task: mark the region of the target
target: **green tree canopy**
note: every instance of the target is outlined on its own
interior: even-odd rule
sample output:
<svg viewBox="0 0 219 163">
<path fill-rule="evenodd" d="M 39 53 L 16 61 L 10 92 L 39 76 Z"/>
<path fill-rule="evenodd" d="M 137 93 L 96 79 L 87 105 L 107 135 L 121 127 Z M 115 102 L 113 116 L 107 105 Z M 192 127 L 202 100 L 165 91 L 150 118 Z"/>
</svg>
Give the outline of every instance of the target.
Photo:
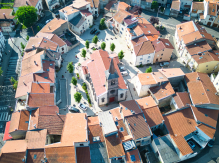
<svg viewBox="0 0 219 163">
<path fill-rule="evenodd" d="M 81 93 L 77 92 L 74 94 L 75 101 L 79 103 L 81 101 L 82 97 Z"/>
<path fill-rule="evenodd" d="M 100 25 L 104 26 L 105 24 L 105 18 L 102 18 L 100 21 Z"/>
<path fill-rule="evenodd" d="M 106 44 L 107 43 L 103 42 L 101 44 L 101 49 L 104 50 L 105 50 L 106 46 Z"/>
<path fill-rule="evenodd" d="M 77 84 L 77 79 L 74 77 L 72 77 L 71 83 L 76 86 Z"/>
<path fill-rule="evenodd" d="M 17 89 L 18 81 L 13 78 L 12 76 L 10 80 L 12 82 L 14 90 L 15 89 L 16 90 Z"/>
<path fill-rule="evenodd" d="M 38 25 L 37 28 L 38 33 L 41 29 Z"/>
<path fill-rule="evenodd" d="M 88 39 L 85 43 L 85 46 L 88 50 L 89 48 L 89 43 Z"/>
<path fill-rule="evenodd" d="M 98 37 L 95 35 L 92 40 L 93 43 L 97 44 L 98 40 Z"/>
<path fill-rule="evenodd" d="M 0 67 L 0 76 L 2 76 L 3 72 L 2 67 Z"/>
<path fill-rule="evenodd" d="M 84 91 L 85 90 L 86 91 L 87 90 L 87 86 L 86 83 L 83 83 L 82 87 Z"/>
<path fill-rule="evenodd" d="M 27 42 L 29 39 L 29 35 L 27 35 L 26 38 Z"/>
<path fill-rule="evenodd" d="M 151 9 L 153 9 L 157 10 L 158 8 L 158 2 L 157 1 L 153 1 L 151 5 Z"/>
<path fill-rule="evenodd" d="M 120 60 L 124 58 L 124 52 L 122 50 L 118 53 L 118 57 Z"/>
<path fill-rule="evenodd" d="M 37 20 L 37 9 L 35 7 L 31 6 L 22 6 L 20 7 L 19 7 L 15 14 L 15 15 L 19 22 L 23 24 L 24 26 L 29 27 L 33 25 Z"/>
<path fill-rule="evenodd" d="M 150 65 L 150 67 L 146 69 L 145 73 L 149 73 L 153 71 L 152 67 Z"/>
<path fill-rule="evenodd" d="M 113 42 L 110 46 L 110 50 L 113 52 L 115 48 L 115 44 Z"/>
<path fill-rule="evenodd" d="M 21 43 L 21 48 L 24 49 L 25 49 L 25 45 L 21 42 L 20 45 Z"/>
<path fill-rule="evenodd" d="M 73 73 L 74 67 L 72 62 L 69 62 L 67 66 L 67 71 L 68 69 L 69 73 Z"/>
<path fill-rule="evenodd" d="M 82 54 L 80 55 L 84 58 L 86 58 L 86 50 L 84 49 L 82 49 Z"/>
</svg>

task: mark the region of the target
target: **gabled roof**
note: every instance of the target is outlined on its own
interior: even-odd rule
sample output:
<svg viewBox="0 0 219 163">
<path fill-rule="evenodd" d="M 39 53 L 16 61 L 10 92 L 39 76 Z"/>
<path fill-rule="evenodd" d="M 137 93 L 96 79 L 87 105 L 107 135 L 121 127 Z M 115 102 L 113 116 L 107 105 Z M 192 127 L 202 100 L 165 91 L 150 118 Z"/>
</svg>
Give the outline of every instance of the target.
<svg viewBox="0 0 219 163">
<path fill-rule="evenodd" d="M 143 42 L 139 44 L 138 43 L 135 47 L 134 45 L 134 51 L 136 56 L 146 55 L 147 54 L 154 53 L 154 51 L 155 51 L 153 46 L 151 42 L 152 41 L 147 41 Z"/>
<path fill-rule="evenodd" d="M 118 125 L 117 125 L 119 137 L 122 139 L 127 136 L 129 135 L 127 131 L 126 127 L 123 121 L 123 119 L 117 121 Z"/>
<path fill-rule="evenodd" d="M 192 103 L 195 105 L 200 104 L 214 104 L 219 105 L 219 96 L 215 95 L 216 91 L 217 92 L 213 84 L 208 76 L 208 74 L 195 72 L 191 72 L 193 73 L 187 73 L 185 76 L 185 77 L 190 95 Z"/>
<path fill-rule="evenodd" d="M 80 11 L 81 10 L 79 10 L 75 8 L 74 9 L 72 4 L 70 4 L 70 5 L 63 8 L 58 11 L 61 12 L 65 14 L 66 15 L 70 15 Z"/>
<path fill-rule="evenodd" d="M 3 163 L 23 163 L 22 159 L 26 156 L 26 151 L 22 152 L 10 153 L 2 153 L 0 156 L 0 162 Z"/>
<path fill-rule="evenodd" d="M 89 133 L 88 137 L 90 142 L 90 144 L 104 142 L 104 138 L 102 130 L 102 127 L 98 124 L 96 125 L 88 126 Z M 100 137 L 100 141 L 94 142 L 93 139 L 95 137 Z"/>
<path fill-rule="evenodd" d="M 132 15 L 130 13 L 124 10 L 120 10 L 122 9 L 118 10 L 118 12 L 113 16 L 113 20 L 114 18 L 118 23 L 122 23 L 125 17 L 129 16 L 127 15 Z"/>
<path fill-rule="evenodd" d="M 44 82 L 55 83 L 55 73 L 53 72 L 45 72 L 43 73 L 37 73 L 33 74 L 34 80 L 36 82 Z"/>
<path fill-rule="evenodd" d="M 192 21 L 188 21 L 190 22 L 187 22 L 176 25 L 177 34 L 178 34 L 180 41 L 182 38 L 182 36 L 196 31 L 198 30 L 196 27 L 194 22 Z"/>
<path fill-rule="evenodd" d="M 119 137 L 115 134 L 110 136 L 105 137 L 106 149 L 107 149 L 108 157 L 109 159 L 115 157 L 120 157 L 125 155 L 124 150 L 122 146 L 122 144 Z"/>
<path fill-rule="evenodd" d="M 50 83 L 32 83 L 31 92 L 32 93 L 50 93 Z"/>
<path fill-rule="evenodd" d="M 194 13 L 197 13 L 198 10 L 200 10 L 204 11 L 204 2 L 191 2 L 193 3 L 192 6 L 192 10 L 196 10 L 196 12 L 194 11 L 195 12 L 191 11 Z"/>
<path fill-rule="evenodd" d="M 193 151 L 185 139 L 182 135 L 178 135 L 180 136 L 171 136 L 172 140 L 173 139 L 177 146 L 183 156 L 193 153 Z"/>
<path fill-rule="evenodd" d="M 215 16 L 217 15 L 217 4 L 215 3 L 209 3 L 208 6 L 208 15 Z"/>
<path fill-rule="evenodd" d="M 145 109 L 147 109 L 152 107 L 157 106 L 157 105 L 154 99 L 150 96 L 142 98 L 136 100 L 137 104 L 139 105 L 142 110 Z"/>
<path fill-rule="evenodd" d="M 171 9 L 173 9 L 179 11 L 180 11 L 180 1 L 172 1 Z"/>
<path fill-rule="evenodd" d="M 7 19 L 5 20 L 10 19 L 8 20 L 13 19 L 16 17 L 13 15 L 12 16 L 13 9 L 0 9 L 0 19 Z"/>
<path fill-rule="evenodd" d="M 124 2 L 118 2 L 118 10 L 121 10 L 119 9 L 124 10 L 125 10 L 129 7 L 131 7 L 131 6 Z"/>
<path fill-rule="evenodd" d="M 172 87 L 170 83 L 171 82 L 167 82 L 163 84 L 162 85 L 149 88 L 150 90 L 153 94 L 157 100 L 159 100 L 169 96 L 175 94 L 175 92 Z"/>
<path fill-rule="evenodd" d="M 90 149 L 89 146 L 87 147 L 77 147 L 76 150 L 77 163 L 91 163 Z"/>
<path fill-rule="evenodd" d="M 162 74 L 168 78 L 171 78 L 181 76 L 185 76 L 185 73 L 180 69 L 182 68 L 168 68 L 164 69 L 158 69 L 158 71 L 162 73 Z"/>
<path fill-rule="evenodd" d="M 209 52 L 205 52 L 201 54 L 195 55 L 192 56 L 193 59 L 199 64 L 205 63 L 213 61 L 218 61 L 219 63 L 219 60 L 218 55 L 217 55 L 212 51 L 207 51 Z"/>
<path fill-rule="evenodd" d="M 66 20 L 54 18 L 55 19 L 53 19 L 43 27 L 40 31 L 40 32 L 51 33 L 52 33 L 58 29 L 63 25 L 66 24 L 66 26 L 68 22 Z"/>
<path fill-rule="evenodd" d="M 206 125 L 202 123 L 198 125 L 198 128 L 201 130 L 212 139 L 213 139 L 216 131 L 216 129 L 213 129 L 213 128 Z"/>
<path fill-rule="evenodd" d="M 107 5 L 106 5 L 104 9 L 106 10 L 110 10 L 110 9 L 113 5 L 114 3 L 115 5 L 116 1 L 109 1 Z"/>
<path fill-rule="evenodd" d="M 113 117 L 114 121 L 116 121 L 122 119 L 121 113 L 120 112 L 120 108 L 118 107 L 116 108 L 110 110 L 110 111 Z"/>
<path fill-rule="evenodd" d="M 89 117 L 87 118 L 88 124 L 88 126 L 94 125 L 98 125 L 99 124 L 99 120 L 98 116 L 94 116 L 96 117 Z"/>
<path fill-rule="evenodd" d="M 174 99 L 179 109 L 183 107 L 185 107 L 191 104 L 190 98 L 188 93 L 186 92 L 176 92 L 176 97 L 175 95 Z"/>
<path fill-rule="evenodd" d="M 126 122 L 127 121 L 129 129 L 130 129 L 132 135 L 134 140 L 135 140 L 146 137 L 151 136 L 151 133 L 149 127 L 144 118 L 143 113 L 139 114 L 136 114 L 125 118 Z"/>
<path fill-rule="evenodd" d="M 140 43 L 147 41 L 147 37 L 145 36 L 140 36 L 142 37 L 138 37 L 136 38 L 131 40 L 131 41 L 133 45 L 134 46 L 135 46 Z"/>
<path fill-rule="evenodd" d="M 13 153 L 22 152 L 26 152 L 27 146 L 27 141 L 25 140 L 14 140 L 10 141 L 6 141 L 6 142 L 2 148 L 1 149 L 1 153 Z"/>
<path fill-rule="evenodd" d="M 166 125 L 167 129 L 168 130 L 170 135 L 177 136 L 182 135 L 184 137 L 191 133 L 195 131 L 196 129 L 197 124 L 195 120 L 192 112 L 190 107 L 189 107 L 185 109 L 178 110 L 167 115 L 163 116 L 165 125 Z"/>
<path fill-rule="evenodd" d="M 134 100 L 128 100 L 130 101 L 126 101 L 120 102 L 120 107 L 122 107 L 122 112 L 124 117 L 130 116 L 134 114 L 138 114 L 143 112 L 142 111 L 140 107 L 139 107 L 137 102 Z"/>
<path fill-rule="evenodd" d="M 27 157 L 26 162 L 29 163 L 40 163 L 42 159 L 43 161 L 44 159 L 44 149 L 28 149 L 27 152 Z"/>
<path fill-rule="evenodd" d="M 165 82 L 169 81 L 162 73 L 158 71 L 159 72 L 153 72 L 151 73 L 158 84 L 159 81 L 160 82 Z"/>
<path fill-rule="evenodd" d="M 59 147 L 49 148 L 45 148 L 45 152 L 47 160 L 50 163 L 50 162 L 53 163 L 58 163 L 62 162 L 62 163 L 66 162 L 67 163 L 67 162 L 76 163 L 75 154 L 75 148 L 74 146 L 70 146 L 68 147 Z"/>
<path fill-rule="evenodd" d="M 132 162 L 137 163 L 141 163 L 142 162 L 139 151 L 138 152 L 138 148 L 135 149 L 130 151 L 129 151 L 125 153 L 126 159 L 126 163 L 134 163 Z M 133 156 L 135 159 L 135 161 L 132 160 Z"/>
<path fill-rule="evenodd" d="M 191 106 L 191 107 L 193 111 L 194 115 L 198 121 L 208 125 L 214 128 L 216 128 L 217 122 L 219 111 L 219 110 L 209 109 L 197 107 Z"/>
<path fill-rule="evenodd" d="M 30 107 L 34 107 L 49 106 L 54 106 L 55 104 L 54 93 L 30 93 L 28 97 L 28 104 L 26 104 Z"/>
<path fill-rule="evenodd" d="M 194 44 L 190 45 L 189 45 L 185 47 L 189 54 L 193 56 L 195 54 L 202 53 L 202 52 L 211 50 L 211 48 L 209 44 L 205 41 L 200 41 L 202 42 L 198 42 Z"/>
<path fill-rule="evenodd" d="M 73 113 L 70 113 L 66 114 L 66 117 L 63 129 L 61 140 L 62 145 L 65 146 L 70 146 L 74 144 L 76 142 L 87 142 L 88 140 L 87 124 L 87 120 L 86 113 L 79 113 L 75 114 Z M 78 125 L 79 124 L 81 125 Z"/>
<path fill-rule="evenodd" d="M 193 32 L 192 32 L 188 34 L 183 35 L 182 38 L 185 44 L 188 44 L 197 40 L 202 39 L 203 39 L 203 37 L 199 31 L 198 30 Z"/>
<path fill-rule="evenodd" d="M 79 9 L 84 7 L 89 4 L 91 3 L 84 0 L 76 0 L 75 2 L 74 0 L 72 6 L 75 8 Z"/>
<path fill-rule="evenodd" d="M 43 129 L 45 130 L 35 131 L 27 131 L 26 136 L 26 138 L 25 138 L 27 142 L 27 149 L 31 149 L 44 148 L 46 143 L 47 131 L 47 129 Z"/>
<path fill-rule="evenodd" d="M 157 84 L 157 82 L 154 78 L 152 74 L 153 73 L 141 73 L 137 74 L 137 75 L 142 86 L 143 85 L 150 85 Z"/>
<path fill-rule="evenodd" d="M 28 1 L 20 0 L 15 0 L 13 7 L 18 7 L 25 6 L 29 5 L 35 7 L 37 4 L 39 0 L 26 0 Z"/>
<path fill-rule="evenodd" d="M 51 135 L 62 135 L 62 132 L 66 116 L 67 115 L 40 115 L 38 119 L 39 119 L 38 122 L 38 127 L 36 128 L 41 129 L 47 129 L 48 134 Z"/>
<path fill-rule="evenodd" d="M 7 121 L 9 122 L 6 122 L 5 130 L 3 140 L 4 141 L 12 139 L 12 137 L 9 133 L 10 123 L 12 121 Z"/>
</svg>

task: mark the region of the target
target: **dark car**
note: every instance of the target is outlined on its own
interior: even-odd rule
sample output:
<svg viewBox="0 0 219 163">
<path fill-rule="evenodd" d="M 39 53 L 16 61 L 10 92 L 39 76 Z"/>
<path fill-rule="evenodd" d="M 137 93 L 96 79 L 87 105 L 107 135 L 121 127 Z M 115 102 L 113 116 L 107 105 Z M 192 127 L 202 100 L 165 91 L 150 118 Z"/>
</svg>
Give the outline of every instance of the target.
<svg viewBox="0 0 219 163">
<path fill-rule="evenodd" d="M 91 30 L 90 34 L 93 34 L 98 30 L 95 28 Z"/>
<path fill-rule="evenodd" d="M 69 111 L 76 113 L 80 113 L 80 110 L 72 106 L 69 106 L 68 110 L 69 108 Z"/>
<path fill-rule="evenodd" d="M 95 34 L 95 35 L 99 35 L 100 33 L 100 31 L 96 31 Z"/>
</svg>

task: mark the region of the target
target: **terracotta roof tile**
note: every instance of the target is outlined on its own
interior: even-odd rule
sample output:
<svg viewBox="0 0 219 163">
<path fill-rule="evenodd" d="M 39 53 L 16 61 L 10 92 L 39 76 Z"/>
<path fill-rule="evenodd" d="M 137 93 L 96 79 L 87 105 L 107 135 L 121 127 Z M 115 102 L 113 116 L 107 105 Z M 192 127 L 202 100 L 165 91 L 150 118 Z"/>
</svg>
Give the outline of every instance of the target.
<svg viewBox="0 0 219 163">
<path fill-rule="evenodd" d="M 36 94 L 30 93 L 28 97 L 29 97 L 28 100 L 28 106 L 31 107 L 35 107 L 48 106 L 55 105 L 54 93 L 40 93 Z"/>
<path fill-rule="evenodd" d="M 197 107 L 191 106 L 195 116 L 197 120 L 203 123 L 213 127 L 216 128 L 217 122 L 219 111 L 219 110 L 209 109 Z"/>
<path fill-rule="evenodd" d="M 47 72 L 51 72 L 55 73 L 55 63 L 56 62 L 52 61 L 43 60 L 43 71 Z"/>
<path fill-rule="evenodd" d="M 26 85 L 26 83 L 22 85 L 19 85 L 16 90 L 16 93 L 15 98 L 19 98 L 20 97 L 28 95 L 27 94 L 27 92 L 31 92 L 32 82 L 30 82 L 28 83 Z"/>
<path fill-rule="evenodd" d="M 160 35 L 160 32 L 156 30 L 156 29 L 152 24 L 148 23 L 147 23 L 144 19 L 142 24 L 142 21 L 139 21 L 138 25 L 141 29 L 143 32 L 145 36 Z M 141 18 L 140 20 L 142 20 Z"/>
<path fill-rule="evenodd" d="M 40 163 L 42 159 L 43 161 L 44 159 L 44 149 L 29 149 L 31 150 L 27 150 L 27 161 L 26 159 L 27 163 Z"/>
<path fill-rule="evenodd" d="M 12 15 L 13 9 L 1 9 L 0 12 L 0 19 L 5 19 L 6 16 L 6 19 L 14 19 L 15 17 L 16 16 Z M 4 13 L 4 14 L 3 15 L 3 13 Z"/>
<path fill-rule="evenodd" d="M 142 113 L 142 111 L 135 100 L 128 100 L 130 101 L 126 101 L 120 102 L 120 107 L 122 107 L 122 112 L 124 117 L 129 116 L 135 114 Z M 133 111 L 134 113 L 131 112 Z"/>
<path fill-rule="evenodd" d="M 143 85 L 150 85 L 157 84 L 157 83 L 152 74 L 150 73 L 141 73 L 137 75 L 142 86 Z"/>
<path fill-rule="evenodd" d="M 192 55 L 204 52 L 205 51 L 211 50 L 211 48 L 209 44 L 205 41 L 200 41 L 202 42 L 198 42 L 194 44 L 186 46 L 186 49 L 190 55 Z"/>
<path fill-rule="evenodd" d="M 46 143 L 47 131 L 47 129 L 43 129 L 45 130 L 35 131 L 27 131 L 26 136 L 26 138 L 25 138 L 27 142 L 27 149 L 31 149 L 44 148 Z"/>
<path fill-rule="evenodd" d="M 197 13 L 198 10 L 200 10 L 204 11 L 204 3 L 202 2 L 193 2 L 192 7 L 192 12 L 195 13 Z M 197 10 L 195 11 L 193 12 L 193 10 Z"/>
<path fill-rule="evenodd" d="M 200 39 L 201 40 L 202 39 L 203 41 L 203 37 L 199 31 L 196 31 L 192 32 L 188 34 L 183 35 L 182 38 L 185 44 L 188 44 L 195 41 Z"/>
<path fill-rule="evenodd" d="M 29 126 L 28 130 L 30 130 L 34 129 L 38 127 L 38 121 L 39 113 L 39 109 L 35 109 L 37 110 L 33 110 L 32 109 L 30 118 L 29 122 Z"/>
<path fill-rule="evenodd" d="M 216 94 L 215 96 L 216 90 L 213 84 L 208 76 L 208 74 L 202 73 L 192 72 L 194 73 L 187 73 L 185 77 L 189 91 L 191 98 L 192 103 L 196 105 L 197 104 L 210 104 L 208 103 L 219 105 L 219 98 Z M 196 80 L 199 79 L 201 80 Z"/>
<path fill-rule="evenodd" d="M 179 109 L 188 105 L 189 104 L 191 104 L 190 98 L 188 93 L 186 92 L 176 92 L 176 97 L 175 95 L 174 99 Z"/>
<path fill-rule="evenodd" d="M 120 142 L 120 138 L 115 135 L 110 135 L 112 136 L 105 137 L 106 149 L 107 149 L 108 157 L 108 158 L 119 157 L 123 156 L 125 155 L 124 150 L 122 146 L 122 143 Z"/>
<path fill-rule="evenodd" d="M 17 152 L 15 153 L 2 153 L 0 156 L 0 162 L 3 163 L 23 163 L 22 159 L 26 156 L 26 152 Z"/>
<path fill-rule="evenodd" d="M 74 13 L 81 11 L 75 8 L 74 9 L 72 4 L 70 5 L 65 7 L 59 10 L 59 12 L 62 12 L 66 14 L 67 15 L 71 15 L 72 14 L 73 16 Z M 75 15 L 76 15 L 77 14 L 75 14 Z"/>
<path fill-rule="evenodd" d="M 98 0 L 93 0 L 94 3 L 94 7 L 97 8 L 99 7 L 100 1 Z"/>
<path fill-rule="evenodd" d="M 152 44 L 155 50 L 155 52 L 158 52 L 165 49 L 165 46 L 162 41 L 158 40 L 156 40 L 152 42 Z"/>
<path fill-rule="evenodd" d="M 61 163 L 59 162 L 66 163 L 64 162 L 69 163 L 67 162 L 72 163 L 76 163 L 75 156 L 75 147 L 73 146 L 69 146 L 71 147 L 60 147 L 50 148 L 46 148 L 45 151 L 48 162 L 49 163 Z"/>
<path fill-rule="evenodd" d="M 50 93 L 50 83 L 32 83 L 31 92 L 32 93 Z"/>
<path fill-rule="evenodd" d="M 176 77 L 181 76 L 185 76 L 185 73 L 180 69 L 182 68 L 169 68 L 165 69 L 158 69 L 158 71 L 162 73 L 162 74 L 168 78 Z"/>
<path fill-rule="evenodd" d="M 216 131 L 216 129 L 214 129 L 206 125 L 201 123 L 201 124 L 198 125 L 199 130 L 200 129 L 207 135 L 212 139 L 213 139 Z"/>
<path fill-rule="evenodd" d="M 158 39 L 159 37 L 159 35 L 149 35 L 147 36 L 146 36 L 149 41 L 154 41 Z"/>
<path fill-rule="evenodd" d="M 118 122 L 117 129 L 118 127 L 118 132 L 121 139 L 125 138 L 124 137 L 129 135 L 126 129 L 126 127 L 122 119 L 117 121 Z M 123 131 L 121 131 L 121 128 L 123 128 Z"/>
<path fill-rule="evenodd" d="M 77 163 L 91 163 L 90 148 L 88 147 L 77 147 L 76 149 Z"/>
<path fill-rule="evenodd" d="M 88 126 L 93 125 L 98 125 L 99 124 L 99 120 L 98 116 L 94 116 L 96 117 L 88 117 Z"/>
<path fill-rule="evenodd" d="M 89 133 L 88 137 L 90 142 L 90 144 L 104 142 L 104 139 L 102 129 L 99 124 L 97 125 L 88 126 Z M 96 142 L 93 142 L 93 137 L 97 137 L 98 135 L 100 137 L 100 141 Z"/>
<path fill-rule="evenodd" d="M 38 124 L 38 128 L 41 129 L 47 129 L 48 134 L 53 135 L 62 135 L 62 132 L 64 124 L 65 118 L 67 116 L 63 115 L 46 115 L 42 116 L 39 116 Z"/>
<path fill-rule="evenodd" d="M 104 9 L 106 10 L 110 10 L 111 7 L 113 7 L 111 6 L 117 2 L 115 1 L 109 1 L 109 2 L 105 7 Z"/>
<path fill-rule="evenodd" d="M 64 146 L 68 146 L 73 144 L 75 142 L 87 142 L 88 140 L 87 124 L 86 113 L 80 113 L 74 114 L 76 113 L 69 113 L 65 115 L 67 116 L 66 117 L 64 125 L 62 134 L 61 141 Z"/>
<path fill-rule="evenodd" d="M 203 38 L 207 40 L 210 40 L 215 42 L 213 36 L 210 34 L 206 32 L 200 32 Z M 205 29 L 204 28 L 204 30 L 205 30 Z"/>
<path fill-rule="evenodd" d="M 217 4 L 215 3 L 209 3 L 208 6 L 208 15 L 215 16 L 217 15 Z"/>
<path fill-rule="evenodd" d="M 122 119 L 121 113 L 120 112 L 120 108 L 118 107 L 116 108 L 110 110 L 110 111 L 113 117 L 113 120 L 116 121 Z"/>
<path fill-rule="evenodd" d="M 24 53 L 22 60 L 26 59 L 33 56 L 34 55 L 38 53 L 38 52 L 38 49 L 36 49 L 31 51 L 25 52 Z M 42 51 L 40 52 L 39 53 L 43 54 L 45 52 Z"/>
<path fill-rule="evenodd" d="M 131 7 L 131 6 L 124 2 L 118 2 L 118 10 L 121 10 L 119 9 L 124 10 L 125 10 L 130 7 Z"/>
<path fill-rule="evenodd" d="M 169 81 L 162 73 L 158 71 L 159 72 L 152 72 L 152 74 L 157 83 L 160 82 L 164 82 Z"/>
<path fill-rule="evenodd" d="M 183 156 L 193 153 L 193 151 L 185 139 L 182 135 L 178 135 L 180 136 L 171 136 L 172 140 L 173 139 L 177 146 Z"/>
<path fill-rule="evenodd" d="M 177 136 L 182 135 L 184 137 L 191 133 L 195 131 L 196 129 L 197 124 L 195 120 L 192 112 L 190 106 L 189 108 L 178 110 L 174 112 L 167 115 L 163 116 L 165 125 L 166 125 L 168 132 L 169 130 L 170 135 Z"/>
<path fill-rule="evenodd" d="M 133 45 L 134 46 L 135 46 L 140 43 L 147 41 L 147 40 L 146 36 L 142 36 L 137 38 L 136 38 L 132 40 L 131 41 Z"/>
<path fill-rule="evenodd" d="M 126 122 L 127 120 L 128 126 L 134 139 L 136 140 L 140 138 L 145 138 L 143 137 L 151 136 L 151 133 L 148 125 L 145 121 L 143 114 L 144 113 L 140 114 L 136 114 L 125 118 Z"/>
<path fill-rule="evenodd" d="M 180 1 L 173 1 L 171 6 L 171 10 L 172 9 L 180 11 Z"/>
<path fill-rule="evenodd" d="M 4 134 L 3 141 L 9 140 L 13 138 L 12 137 L 9 133 L 9 130 L 11 121 L 10 121 L 6 122 L 6 124 Z"/>
<path fill-rule="evenodd" d="M 37 82 L 46 82 L 55 83 L 55 73 L 53 72 L 46 72 L 42 73 L 37 73 L 33 74 L 34 78 L 34 81 Z"/>
<path fill-rule="evenodd" d="M 135 36 L 139 36 L 144 34 L 144 32 L 142 31 L 140 26 L 138 25 L 134 27 L 133 28 L 135 35 Z M 131 30 L 127 30 L 129 31 L 131 35 L 133 35 L 130 31 Z"/>
<path fill-rule="evenodd" d="M 192 57 L 198 64 L 205 63 L 213 61 L 219 61 L 219 59 L 217 55 L 212 51 L 210 51 L 202 53 L 205 55 L 200 54 L 198 55 L 193 55 Z"/>
<path fill-rule="evenodd" d="M 142 161 L 140 155 L 140 154 L 137 148 L 136 149 L 129 151 L 125 153 L 126 159 L 126 163 L 134 163 L 132 162 L 137 163 L 142 163 Z M 135 160 L 137 161 L 132 161 L 131 158 L 132 154 L 133 155 L 135 156 Z"/>
<path fill-rule="evenodd" d="M 73 8 L 81 9 L 87 5 L 88 4 L 89 4 L 91 3 L 84 0 L 80 1 L 82 0 L 76 0 L 75 2 L 74 0 L 73 6 L 72 4 Z"/>
<path fill-rule="evenodd" d="M 2 148 L 1 151 L 1 153 L 15 153 L 22 152 L 26 152 L 27 146 L 27 141 L 25 140 L 13 140 L 9 141 L 6 141 L 6 142 Z"/>
<path fill-rule="evenodd" d="M 134 51 L 136 56 L 146 55 L 147 54 L 154 53 L 154 48 L 151 42 L 152 41 L 147 41 L 143 42 L 135 46 L 134 47 Z"/>
<path fill-rule="evenodd" d="M 43 27 L 40 31 L 41 32 L 49 33 L 53 33 L 54 32 L 62 26 L 64 27 L 66 23 L 66 26 L 68 22 L 66 20 L 54 18 L 55 19 L 53 19 Z"/>
<path fill-rule="evenodd" d="M 159 86 L 157 86 L 149 88 L 150 90 L 156 98 L 158 100 L 159 100 L 168 96 L 175 94 L 175 92 L 172 87 L 170 83 L 171 82 L 166 82 L 166 83 Z"/>
<path fill-rule="evenodd" d="M 20 116 L 18 130 L 28 130 L 29 116 L 30 114 L 28 110 L 24 110 L 20 111 Z"/>
<path fill-rule="evenodd" d="M 113 20 L 114 18 L 118 23 L 122 23 L 125 17 L 129 16 L 127 15 L 132 15 L 130 13 L 124 10 L 120 10 L 113 16 Z"/>
<path fill-rule="evenodd" d="M 58 114 L 59 112 L 59 108 L 56 106 L 42 106 L 40 107 L 39 108 L 39 115 L 55 115 L 57 111 Z"/>
<path fill-rule="evenodd" d="M 20 112 L 17 111 L 17 112 L 12 113 L 10 126 L 9 129 L 9 133 L 14 131 L 18 129 L 20 118 Z"/>
<path fill-rule="evenodd" d="M 189 34 L 196 31 L 195 29 L 195 25 L 193 21 L 188 21 L 190 22 L 187 22 L 176 25 L 176 28 L 179 39 L 181 40 L 183 35 Z"/>
<path fill-rule="evenodd" d="M 137 99 L 136 101 L 140 107 L 142 109 L 146 109 L 152 107 L 157 106 L 157 105 L 154 99 L 150 96 L 146 97 L 140 99 Z"/>
</svg>

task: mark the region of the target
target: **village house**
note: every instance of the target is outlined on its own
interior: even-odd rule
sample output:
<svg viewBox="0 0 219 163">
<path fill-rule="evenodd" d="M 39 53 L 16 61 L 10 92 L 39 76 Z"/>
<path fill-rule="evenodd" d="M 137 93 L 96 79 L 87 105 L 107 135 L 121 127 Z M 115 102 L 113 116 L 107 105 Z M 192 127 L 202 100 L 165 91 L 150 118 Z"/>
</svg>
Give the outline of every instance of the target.
<svg viewBox="0 0 219 163">
<path fill-rule="evenodd" d="M 1 32 L 8 33 L 8 32 L 12 32 L 14 29 L 15 25 L 17 21 L 15 18 L 16 17 L 12 15 L 13 9 L 0 9 L 0 26 Z M 1 45 L 0 45 L 1 47 L 3 46 Z"/>
<path fill-rule="evenodd" d="M 170 103 L 171 108 L 176 109 L 180 109 L 188 106 L 191 105 L 190 96 L 189 98 L 189 93 L 185 92 L 176 92 L 176 94 L 173 98 L 172 96 L 172 99 Z"/>
<path fill-rule="evenodd" d="M 211 76 L 211 80 L 213 84 L 216 89 L 217 92 L 219 92 L 219 72 L 217 73 L 212 73 Z"/>
<path fill-rule="evenodd" d="M 190 10 L 192 18 L 193 17 L 201 17 L 202 14 L 203 16 L 204 12 L 204 3 L 202 2 L 192 2 L 191 10 Z"/>
<path fill-rule="evenodd" d="M 51 11 L 59 7 L 60 5 L 60 1 L 58 0 L 45 0 L 46 3 L 50 11 L 51 9 Z"/>
<path fill-rule="evenodd" d="M 173 1 L 172 2 L 170 10 L 170 16 L 177 17 L 178 17 L 179 11 L 180 13 L 180 11 L 181 6 L 179 5 L 184 3 L 177 0 L 175 0 Z"/>
</svg>

